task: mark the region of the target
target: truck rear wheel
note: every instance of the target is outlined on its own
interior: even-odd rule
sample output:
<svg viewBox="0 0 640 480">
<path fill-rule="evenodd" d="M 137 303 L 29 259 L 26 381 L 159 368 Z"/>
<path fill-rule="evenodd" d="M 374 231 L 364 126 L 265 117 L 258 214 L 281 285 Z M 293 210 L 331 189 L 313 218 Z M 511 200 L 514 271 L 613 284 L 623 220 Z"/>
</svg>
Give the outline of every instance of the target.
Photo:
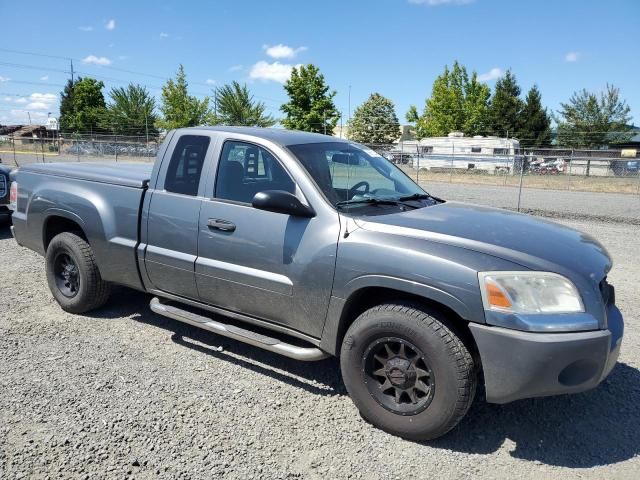
<svg viewBox="0 0 640 480">
<path fill-rule="evenodd" d="M 352 399 L 364 418 L 376 426 L 392 434 L 414 440 L 427 440 L 442 436 L 454 427 L 464 416 L 472 403 L 475 393 L 477 377 L 473 359 L 468 349 L 459 337 L 446 326 L 439 314 L 427 311 L 416 305 L 400 302 L 375 306 L 358 317 L 348 330 L 342 345 L 340 361 L 344 382 Z"/>
<path fill-rule="evenodd" d="M 66 232 L 57 235 L 51 240 L 46 253 L 46 274 L 49 287 L 52 294 L 63 310 L 72 313 L 83 313 L 98 308 L 107 302 L 110 292 L 110 284 L 102 279 L 91 247 L 82 237 L 70 232 Z"/>
</svg>

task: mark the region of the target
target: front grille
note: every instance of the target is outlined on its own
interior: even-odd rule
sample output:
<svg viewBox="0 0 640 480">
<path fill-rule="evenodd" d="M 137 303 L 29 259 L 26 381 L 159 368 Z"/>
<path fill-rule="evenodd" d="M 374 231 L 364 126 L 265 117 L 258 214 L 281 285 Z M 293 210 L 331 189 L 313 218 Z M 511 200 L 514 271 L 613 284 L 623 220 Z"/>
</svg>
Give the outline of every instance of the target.
<svg viewBox="0 0 640 480">
<path fill-rule="evenodd" d="M 615 290 L 613 286 L 609 284 L 606 277 L 599 283 L 599 288 L 605 305 L 615 304 Z"/>
<path fill-rule="evenodd" d="M 7 194 L 7 181 L 5 176 L 1 174 L 0 175 L 0 199 L 4 198 Z"/>
</svg>

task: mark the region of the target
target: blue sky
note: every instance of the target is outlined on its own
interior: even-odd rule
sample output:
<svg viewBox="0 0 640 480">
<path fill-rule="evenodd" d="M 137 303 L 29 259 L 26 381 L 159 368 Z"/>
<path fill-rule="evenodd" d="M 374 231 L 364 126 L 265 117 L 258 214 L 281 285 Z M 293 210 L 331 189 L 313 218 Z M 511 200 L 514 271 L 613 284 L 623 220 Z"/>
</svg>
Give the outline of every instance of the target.
<svg viewBox="0 0 640 480">
<path fill-rule="evenodd" d="M 347 119 L 349 84 L 352 110 L 375 90 L 393 100 L 401 122 L 410 104 L 422 107 L 435 77 L 456 59 L 482 76 L 492 88 L 500 73 L 511 67 L 524 91 L 537 82 L 546 106 L 555 111 L 576 89 L 602 90 L 608 82 L 618 86 L 631 107 L 636 125 L 640 123 L 640 64 L 638 60 L 640 0 L 579 1 L 448 0 L 370 0 L 306 2 L 301 0 L 180 2 L 137 1 L 117 2 L 13 2 L 1 1 L 2 37 L 1 48 L 76 59 L 73 67 L 84 76 L 95 76 L 109 86 L 121 86 L 131 81 L 144 84 L 156 95 L 167 77 L 174 75 L 179 63 L 184 64 L 192 92 L 199 96 L 210 94 L 212 86 L 235 80 L 248 83 L 253 93 L 275 116 L 286 97 L 282 85 L 292 64 L 313 63 L 319 66 L 330 86 L 337 91 L 336 104 Z M 35 123 L 44 119 L 49 111 L 57 115 L 59 91 L 68 77 L 69 60 L 0 51 L 0 123 L 27 123 L 27 110 Z"/>
</svg>

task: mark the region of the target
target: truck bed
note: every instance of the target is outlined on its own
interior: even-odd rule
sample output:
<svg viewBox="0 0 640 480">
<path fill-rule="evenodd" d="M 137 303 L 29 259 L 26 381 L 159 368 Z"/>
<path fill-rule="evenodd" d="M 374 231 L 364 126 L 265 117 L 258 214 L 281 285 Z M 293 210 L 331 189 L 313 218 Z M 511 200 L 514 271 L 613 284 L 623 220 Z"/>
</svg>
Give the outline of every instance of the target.
<svg viewBox="0 0 640 480">
<path fill-rule="evenodd" d="M 76 179 L 136 188 L 144 188 L 150 180 L 153 164 L 149 163 L 117 162 L 106 162 L 102 163 L 88 162 L 82 163 L 56 163 L 30 164 L 20 167 L 22 171 Z"/>
</svg>

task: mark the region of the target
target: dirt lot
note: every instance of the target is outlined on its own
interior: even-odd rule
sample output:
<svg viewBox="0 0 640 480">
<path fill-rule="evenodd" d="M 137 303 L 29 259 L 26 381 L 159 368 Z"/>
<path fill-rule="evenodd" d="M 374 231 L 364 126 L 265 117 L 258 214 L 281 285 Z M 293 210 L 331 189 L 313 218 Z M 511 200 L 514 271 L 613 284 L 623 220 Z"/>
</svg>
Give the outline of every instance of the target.
<svg viewBox="0 0 640 480">
<path fill-rule="evenodd" d="M 60 311 L 45 286 L 42 258 L 16 245 L 5 226 L 0 228 L 0 478 L 215 478 L 354 478 L 371 479 L 456 478 L 636 478 L 640 467 L 640 301 L 636 282 L 640 273 L 637 224 L 561 221 L 593 235 L 605 244 L 617 263 L 609 279 L 616 285 L 618 302 L 626 318 L 627 330 L 620 362 L 607 381 L 594 391 L 573 396 L 521 401 L 504 406 L 490 405 L 477 399 L 466 419 L 445 438 L 424 444 L 408 442 L 383 433 L 363 421 L 345 393 L 335 359 L 306 365 L 151 314 L 146 295 L 123 290 L 115 293 L 110 306 L 90 316 L 73 316 Z"/>
</svg>

